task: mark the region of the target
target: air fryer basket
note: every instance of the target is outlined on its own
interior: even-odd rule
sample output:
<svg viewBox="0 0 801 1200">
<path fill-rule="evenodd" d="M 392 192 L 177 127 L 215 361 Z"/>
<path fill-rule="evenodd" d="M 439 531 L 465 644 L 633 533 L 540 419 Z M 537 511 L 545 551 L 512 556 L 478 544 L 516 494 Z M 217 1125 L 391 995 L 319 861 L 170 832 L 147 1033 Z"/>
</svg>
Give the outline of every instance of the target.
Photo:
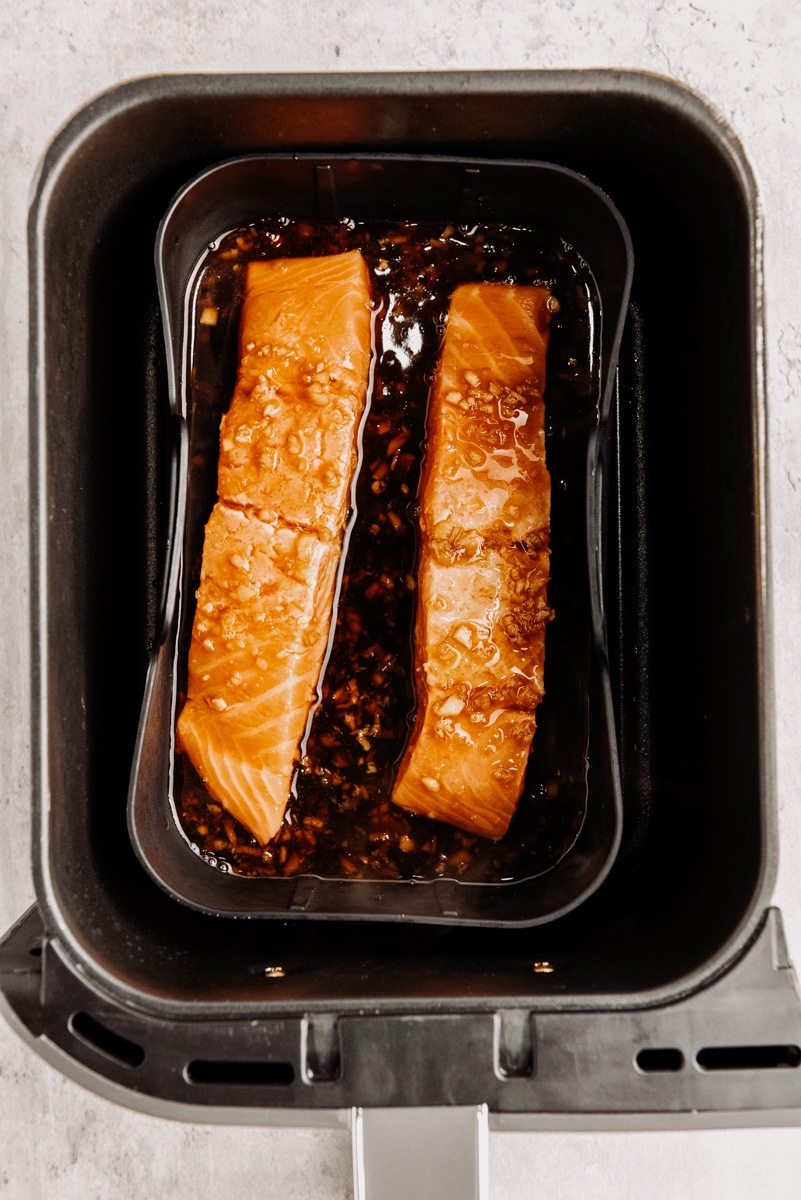
<svg viewBox="0 0 801 1200">
<path fill-rule="evenodd" d="M 8 935 L 0 956 L 5 1004 L 36 1045 L 86 1082 L 155 1111 L 203 1111 L 224 1120 L 254 1112 L 336 1120 L 345 1105 L 486 1104 L 496 1125 L 522 1126 L 540 1116 L 641 1122 L 761 1109 L 784 1121 L 799 1107 L 801 1017 L 776 913 L 768 913 L 776 860 L 761 444 L 759 217 L 753 180 L 738 144 L 696 97 L 663 79 L 624 72 L 459 75 L 159 77 L 127 85 L 96 100 L 58 135 L 43 164 L 31 217 L 32 363 L 35 866 L 38 909 Z M 389 152 L 550 161 L 585 175 L 607 192 L 629 226 L 638 270 L 620 357 L 608 469 L 611 498 L 603 583 L 623 787 L 623 844 L 614 867 L 598 891 L 568 916 L 532 930 L 307 920 L 237 921 L 192 911 L 164 894 L 138 863 L 127 834 L 125 801 L 145 672 L 159 625 L 165 543 L 170 521 L 170 447 L 152 246 L 159 221 L 177 187 L 210 164 L 238 154 L 292 152 L 319 154 Z"/>
</svg>

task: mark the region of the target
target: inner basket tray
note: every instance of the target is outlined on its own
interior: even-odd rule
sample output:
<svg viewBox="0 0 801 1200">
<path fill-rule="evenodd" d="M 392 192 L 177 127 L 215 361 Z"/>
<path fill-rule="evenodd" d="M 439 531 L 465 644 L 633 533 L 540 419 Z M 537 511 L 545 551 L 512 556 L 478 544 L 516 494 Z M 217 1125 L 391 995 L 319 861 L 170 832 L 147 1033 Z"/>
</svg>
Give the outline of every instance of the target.
<svg viewBox="0 0 801 1200">
<path fill-rule="evenodd" d="M 580 175 L 549 164 L 439 158 L 263 155 L 233 160 L 207 170 L 178 193 L 160 227 L 156 259 L 167 349 L 171 417 L 175 430 L 172 464 L 173 515 L 160 636 L 149 668 L 129 791 L 128 826 L 138 856 L 152 877 L 176 899 L 196 909 L 225 916 L 347 918 L 507 926 L 541 924 L 571 910 L 599 886 L 614 860 L 621 834 L 621 798 L 602 606 L 604 479 L 616 362 L 631 282 L 632 256 L 627 230 L 607 197 Z M 253 227 L 277 214 L 288 222 L 309 222 L 318 227 L 404 222 L 469 230 L 483 227 L 532 232 L 546 257 L 556 252 L 575 271 L 587 298 L 587 364 L 591 405 L 582 422 L 573 421 L 567 400 L 548 380 L 546 454 L 554 485 L 551 601 L 559 615 L 547 633 L 546 686 L 524 794 L 507 838 L 521 845 L 552 780 L 573 777 L 570 804 L 582 801 L 572 837 L 550 863 L 518 861 L 514 873 L 493 865 L 488 842 L 484 870 L 470 877 L 355 878 L 329 871 L 252 877 L 232 872 L 225 853 L 210 854 L 179 818 L 181 766 L 175 751 L 174 724 L 181 697 L 197 577 L 197 551 L 208 510 L 196 496 L 210 486 L 208 465 L 199 467 L 196 368 L 200 288 L 214 250 L 231 231 Z M 222 368 L 218 390 L 222 408 L 231 396 Z M 565 309 L 565 294 L 567 274 L 553 290 Z M 561 803 L 558 788 L 550 806 Z"/>
</svg>

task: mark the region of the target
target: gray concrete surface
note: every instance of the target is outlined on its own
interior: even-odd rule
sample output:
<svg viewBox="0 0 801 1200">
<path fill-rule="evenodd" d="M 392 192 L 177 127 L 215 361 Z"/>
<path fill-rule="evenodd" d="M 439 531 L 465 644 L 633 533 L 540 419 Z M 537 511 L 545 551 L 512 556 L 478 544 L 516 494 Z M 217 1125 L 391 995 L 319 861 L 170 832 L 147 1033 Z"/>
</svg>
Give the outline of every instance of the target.
<svg viewBox="0 0 801 1200">
<path fill-rule="evenodd" d="M 8 927 L 33 898 L 28 850 L 29 832 L 26 456 L 27 391 L 25 221 L 30 182 L 38 160 L 56 129 L 91 97 L 125 79 L 158 72 L 625 67 L 651 70 L 675 77 L 707 97 L 739 133 L 759 177 L 765 211 L 771 522 L 775 611 L 777 737 L 782 860 L 775 898 L 784 913 L 791 955 L 801 964 L 801 654 L 801 23 L 801 6 L 791 0 L 592 0 L 399 0 L 383 6 L 367 1 L 278 0 L 213 2 L 48 0 L 0 4 L 0 312 L 0 469 L 5 494 L 0 510 L 0 847 L 0 931 Z M 261 1196 L 341 1198 L 351 1195 L 348 1135 L 331 1131 L 182 1126 L 128 1112 L 89 1095 L 51 1070 L 0 1024 L 0 1197 L 4 1200 L 127 1200 L 148 1196 L 190 1200 Z M 711 1198 L 792 1200 L 801 1191 L 801 1131 L 770 1130 L 643 1134 L 492 1134 L 491 1142 L 492 1200 L 546 1196 L 551 1200 L 698 1200 Z"/>
</svg>

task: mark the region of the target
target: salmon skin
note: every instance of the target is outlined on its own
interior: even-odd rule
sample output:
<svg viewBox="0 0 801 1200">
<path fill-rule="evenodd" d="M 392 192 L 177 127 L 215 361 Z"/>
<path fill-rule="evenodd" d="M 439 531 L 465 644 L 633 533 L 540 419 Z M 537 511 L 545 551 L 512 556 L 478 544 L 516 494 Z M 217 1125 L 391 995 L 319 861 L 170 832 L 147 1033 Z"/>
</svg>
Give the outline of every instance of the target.
<svg viewBox="0 0 801 1200">
<path fill-rule="evenodd" d="M 551 313 L 558 306 L 547 288 L 472 283 L 457 288 L 452 297 L 445 336 L 430 401 L 420 507 L 421 547 L 415 639 L 416 722 L 395 783 L 393 800 L 402 807 L 492 839 L 503 837 L 519 800 L 536 723 L 535 712 L 544 692 L 545 625 L 552 615 L 547 603 L 549 566 L 550 479 L 545 463 L 543 390 Z"/>
<path fill-rule="evenodd" d="M 211 795 L 265 844 L 282 825 L 298 749 L 312 706 L 328 640 L 337 571 L 357 454 L 357 434 L 365 403 L 371 350 L 371 297 L 368 270 L 358 250 L 327 257 L 250 262 L 239 333 L 239 368 L 232 402 L 221 423 L 217 502 L 206 528 L 199 592 L 189 654 L 187 698 L 177 724 L 178 739 Z"/>
</svg>

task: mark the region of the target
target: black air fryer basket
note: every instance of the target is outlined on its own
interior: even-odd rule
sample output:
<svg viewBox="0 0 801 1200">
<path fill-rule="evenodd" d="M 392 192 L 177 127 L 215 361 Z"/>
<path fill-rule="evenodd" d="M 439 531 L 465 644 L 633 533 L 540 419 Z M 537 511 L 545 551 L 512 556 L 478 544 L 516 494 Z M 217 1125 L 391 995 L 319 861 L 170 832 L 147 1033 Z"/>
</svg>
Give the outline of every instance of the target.
<svg viewBox="0 0 801 1200">
<path fill-rule="evenodd" d="M 34 780 L 36 905 L 7 936 L 0 949 L 0 981 L 7 1015 L 37 1050 L 85 1085 L 137 1108 L 191 1119 L 353 1125 L 360 1196 L 379 1178 L 381 1159 L 370 1149 L 421 1106 L 471 1140 L 491 1128 L 622 1128 L 796 1121 L 801 1099 L 801 1010 L 776 911 L 769 907 L 776 866 L 769 608 L 766 593 L 759 211 L 753 178 L 736 139 L 692 93 L 658 77 L 614 72 L 508 74 L 160 77 L 125 85 L 90 104 L 60 133 L 45 157 L 30 218 Z M 568 913 L 538 927 L 482 928 L 459 923 L 315 919 L 313 912 L 260 922 L 194 910 L 167 894 L 141 865 L 127 832 L 126 801 L 146 672 L 163 627 L 164 573 L 174 526 L 174 446 L 153 254 L 158 225 L 179 187 L 216 162 L 251 154 L 298 156 L 323 166 L 333 157 L 404 155 L 551 163 L 584 176 L 607 194 L 629 228 L 636 263 L 602 459 L 606 528 L 600 585 L 622 796 L 622 842 L 613 866 L 596 891 Z"/>
</svg>

